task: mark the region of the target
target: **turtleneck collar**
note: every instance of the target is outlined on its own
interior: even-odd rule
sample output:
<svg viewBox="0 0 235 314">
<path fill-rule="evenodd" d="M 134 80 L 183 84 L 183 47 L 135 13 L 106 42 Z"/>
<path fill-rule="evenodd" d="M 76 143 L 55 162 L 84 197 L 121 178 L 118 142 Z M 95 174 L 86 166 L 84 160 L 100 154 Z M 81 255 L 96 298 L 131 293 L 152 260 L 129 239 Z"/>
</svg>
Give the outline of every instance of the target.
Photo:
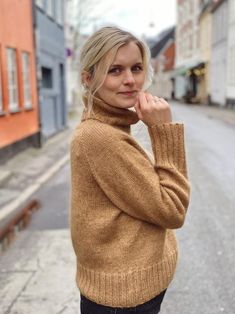
<svg viewBox="0 0 235 314">
<path fill-rule="evenodd" d="M 85 97 L 84 96 L 83 100 L 85 107 L 82 116 L 81 121 L 84 121 L 88 119 L 95 119 L 108 124 L 113 125 L 130 130 L 130 125 L 133 124 L 137 123 L 139 120 L 138 116 L 136 112 L 129 109 L 121 108 L 114 107 L 106 103 L 102 100 L 96 97 L 93 98 L 93 106 L 90 114 L 88 113 L 87 104 L 87 98 Z"/>
</svg>

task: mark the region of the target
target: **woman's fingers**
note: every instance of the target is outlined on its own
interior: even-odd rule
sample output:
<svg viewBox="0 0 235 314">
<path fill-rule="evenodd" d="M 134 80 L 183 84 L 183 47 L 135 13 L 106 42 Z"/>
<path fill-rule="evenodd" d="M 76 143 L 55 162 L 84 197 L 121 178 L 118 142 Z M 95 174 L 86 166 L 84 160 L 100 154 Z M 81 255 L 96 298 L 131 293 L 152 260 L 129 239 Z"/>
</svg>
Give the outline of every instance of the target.
<svg viewBox="0 0 235 314">
<path fill-rule="evenodd" d="M 147 107 L 148 109 L 148 104 L 147 100 L 146 95 L 144 92 L 140 92 L 139 95 L 139 107 L 141 111 L 144 111 Z"/>
<path fill-rule="evenodd" d="M 148 102 L 154 101 L 154 99 L 153 95 L 149 94 L 151 93 L 146 93 L 145 95 Z"/>
<path fill-rule="evenodd" d="M 154 96 L 149 93 L 140 92 L 139 94 L 138 113 L 139 118 L 145 123 L 150 126 L 159 123 L 171 122 L 172 120 L 170 107 L 168 103 L 162 98 L 160 98 L 156 96 Z"/>
<path fill-rule="evenodd" d="M 140 94 L 140 99 L 139 97 L 140 103 L 140 109 L 143 113 L 150 114 L 151 114 L 154 109 L 155 103 L 154 97 L 149 93 L 143 93 L 143 95 Z"/>
<path fill-rule="evenodd" d="M 170 107 L 168 102 L 163 98 L 159 98 L 159 100 L 165 107 L 169 108 Z"/>
<path fill-rule="evenodd" d="M 140 109 L 140 103 L 138 99 L 134 107 L 136 111 L 139 118 L 140 119 L 144 118 L 143 117 Z"/>
</svg>

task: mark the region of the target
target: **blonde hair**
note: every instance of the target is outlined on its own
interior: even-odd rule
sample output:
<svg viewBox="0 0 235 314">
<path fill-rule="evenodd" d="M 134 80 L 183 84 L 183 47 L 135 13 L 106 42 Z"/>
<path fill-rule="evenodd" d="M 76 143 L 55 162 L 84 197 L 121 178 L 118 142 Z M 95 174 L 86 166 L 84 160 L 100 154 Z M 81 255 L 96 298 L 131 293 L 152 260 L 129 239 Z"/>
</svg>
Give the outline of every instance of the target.
<svg viewBox="0 0 235 314">
<path fill-rule="evenodd" d="M 145 73 L 145 80 L 144 89 L 148 88 L 151 84 L 153 75 L 153 72 L 150 60 L 150 51 L 146 44 L 130 33 L 115 27 L 103 27 L 88 38 L 83 47 L 80 56 L 80 84 L 83 88 L 82 95 L 87 97 L 89 112 L 92 108 L 93 98 L 98 90 L 102 86 L 109 69 L 115 58 L 117 52 L 120 47 L 129 43 L 130 42 L 134 42 L 139 48 L 142 56 Z M 82 77 L 84 72 L 88 73 L 91 78 L 91 82 L 90 87 L 84 86 Z M 108 53 L 109 58 L 106 57 Z"/>
</svg>

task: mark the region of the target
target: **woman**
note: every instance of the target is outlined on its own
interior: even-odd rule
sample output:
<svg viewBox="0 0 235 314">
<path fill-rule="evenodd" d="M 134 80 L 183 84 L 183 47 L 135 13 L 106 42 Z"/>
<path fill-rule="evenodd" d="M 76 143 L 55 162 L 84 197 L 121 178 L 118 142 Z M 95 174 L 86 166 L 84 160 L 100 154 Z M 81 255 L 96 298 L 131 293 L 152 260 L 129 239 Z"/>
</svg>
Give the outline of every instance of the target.
<svg viewBox="0 0 235 314">
<path fill-rule="evenodd" d="M 81 293 L 81 314 L 112 313 L 159 313 L 164 294 L 174 275 L 177 259 L 177 243 L 172 229 L 179 228 L 183 225 L 189 200 L 189 187 L 186 168 L 183 127 L 182 123 L 173 123 L 169 104 L 161 98 L 155 97 L 144 91 L 149 83 L 151 74 L 148 49 L 142 42 L 129 33 L 114 27 L 105 27 L 93 34 L 86 42 L 81 53 L 81 79 L 84 89 L 83 96 L 84 110 L 81 121 L 74 134 L 71 144 L 71 212 L 70 221 L 72 240 L 77 259 L 77 284 Z M 141 146 L 135 141 L 130 132 L 130 125 L 137 123 L 139 119 L 143 121 L 148 129 L 155 161 L 151 160 Z"/>
</svg>

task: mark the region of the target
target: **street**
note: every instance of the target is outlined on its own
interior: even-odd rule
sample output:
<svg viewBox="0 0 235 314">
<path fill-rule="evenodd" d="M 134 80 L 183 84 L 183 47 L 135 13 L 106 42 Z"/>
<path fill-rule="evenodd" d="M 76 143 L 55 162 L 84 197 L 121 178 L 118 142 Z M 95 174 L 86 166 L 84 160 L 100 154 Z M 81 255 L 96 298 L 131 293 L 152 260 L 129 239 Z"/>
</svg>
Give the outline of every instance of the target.
<svg viewBox="0 0 235 314">
<path fill-rule="evenodd" d="M 235 215 L 234 211 L 235 197 L 234 189 L 235 183 L 235 164 L 234 160 L 235 152 L 235 126 L 214 118 L 202 111 L 199 106 L 189 106 L 177 103 L 172 103 L 173 121 L 185 123 L 186 152 L 191 186 L 191 200 L 185 224 L 182 229 L 176 231 L 179 244 L 180 256 L 176 275 L 166 294 L 162 307 L 161 314 L 215 314 L 222 313 L 231 314 L 235 313 L 235 271 L 234 267 L 235 251 L 235 231 L 234 227 Z M 55 175 L 32 197 L 40 200 L 42 206 L 33 216 L 29 226 L 18 234 L 15 240 L 6 251 L 0 257 L 0 314 L 6 314 L 79 314 L 79 294 L 75 282 L 75 258 L 70 240 L 70 233 L 68 227 L 68 221 L 70 169 L 68 164 Z M 147 130 L 143 123 L 139 123 L 132 127 L 132 133 L 137 140 L 147 151 L 151 152 L 151 146 Z"/>
</svg>

